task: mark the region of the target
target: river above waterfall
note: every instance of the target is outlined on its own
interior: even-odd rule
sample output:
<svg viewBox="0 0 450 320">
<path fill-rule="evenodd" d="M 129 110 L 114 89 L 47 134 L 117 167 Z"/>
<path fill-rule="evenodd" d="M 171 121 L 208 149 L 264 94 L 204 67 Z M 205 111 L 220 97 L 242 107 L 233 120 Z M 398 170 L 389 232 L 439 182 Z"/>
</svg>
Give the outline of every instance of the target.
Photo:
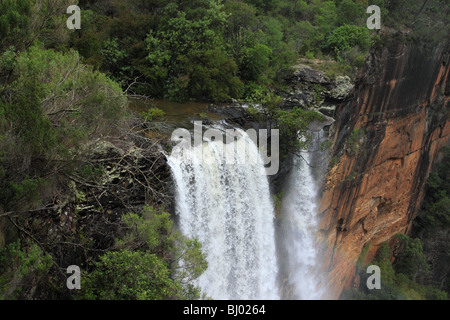
<svg viewBox="0 0 450 320">
<path fill-rule="evenodd" d="M 164 112 L 164 121 L 168 122 L 172 128 L 178 127 L 185 128 L 192 128 L 192 119 L 198 119 L 203 118 L 218 121 L 223 119 L 224 117 L 215 113 L 209 112 L 209 103 L 205 102 L 199 102 L 193 101 L 181 102 L 159 99 L 151 99 L 135 98 L 130 100 L 130 104 L 129 105 L 130 109 L 136 112 L 146 111 L 152 108 L 158 108 Z"/>
</svg>

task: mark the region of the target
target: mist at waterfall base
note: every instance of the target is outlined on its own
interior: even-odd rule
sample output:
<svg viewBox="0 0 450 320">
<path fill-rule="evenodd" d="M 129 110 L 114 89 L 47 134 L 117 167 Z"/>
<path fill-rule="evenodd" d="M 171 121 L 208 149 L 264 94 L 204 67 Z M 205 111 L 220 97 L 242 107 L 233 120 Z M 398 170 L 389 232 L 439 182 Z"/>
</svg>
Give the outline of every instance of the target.
<svg viewBox="0 0 450 320">
<path fill-rule="evenodd" d="M 282 205 L 284 221 L 289 221 L 289 227 L 285 224 L 280 228 L 275 226 L 275 212 L 267 177 L 263 173 L 264 167 L 257 147 L 244 131 L 238 130 L 243 137 L 234 141 L 234 148 L 224 148 L 222 141 L 204 141 L 202 145 L 190 148 L 174 148 L 168 160 L 175 183 L 175 208 L 179 229 L 185 236 L 198 239 L 202 244 L 202 248 L 208 262 L 208 268 L 195 282 L 206 296 L 218 300 L 274 300 L 286 298 L 280 285 L 280 269 L 283 270 L 282 277 L 288 276 L 290 287 L 295 288 L 295 293 L 288 298 L 297 299 L 311 299 L 320 298 L 320 292 L 316 290 L 316 281 L 311 272 L 315 261 L 315 252 L 313 247 L 314 219 L 314 203 L 315 193 L 312 178 L 298 160 L 289 180 L 288 191 Z M 284 261 L 278 261 L 279 255 L 277 242 L 284 246 Z M 223 160 L 234 156 L 235 162 L 230 164 Z M 285 233 L 280 242 L 276 237 L 279 231 Z M 240 161 L 243 152 L 249 161 Z M 312 185 L 310 189 L 304 187 L 305 182 Z M 301 198 L 295 192 L 302 192 Z"/>
</svg>

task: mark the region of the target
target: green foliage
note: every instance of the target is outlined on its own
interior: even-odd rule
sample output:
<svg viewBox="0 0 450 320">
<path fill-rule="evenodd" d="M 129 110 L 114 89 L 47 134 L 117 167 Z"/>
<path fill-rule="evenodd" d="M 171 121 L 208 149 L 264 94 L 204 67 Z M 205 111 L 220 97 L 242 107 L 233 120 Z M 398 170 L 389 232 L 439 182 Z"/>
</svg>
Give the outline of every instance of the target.
<svg viewBox="0 0 450 320">
<path fill-rule="evenodd" d="M 78 171 L 78 174 L 86 181 L 100 181 L 104 176 L 106 172 L 106 170 L 103 164 L 95 165 L 89 163 L 81 166 Z"/>
<path fill-rule="evenodd" d="M 341 25 L 364 25 L 368 16 L 366 12 L 367 5 L 362 2 L 358 1 L 347 0 L 343 0 L 339 2 L 339 3 L 336 9 L 337 15 L 337 22 Z"/>
<path fill-rule="evenodd" d="M 0 52 L 13 45 L 17 50 L 26 50 L 35 40 L 39 40 L 52 47 L 64 47 L 68 36 L 68 30 L 66 26 L 66 17 L 64 13 L 68 5 L 66 0 L 39 1 L 31 0 L 6 0 L 0 2 Z"/>
<path fill-rule="evenodd" d="M 183 101 L 193 99 L 202 100 L 223 101 L 249 97 L 247 87 L 255 84 L 273 88 L 282 88 L 285 74 L 301 55 L 320 59 L 331 53 L 340 62 L 334 65 L 335 73 L 353 75 L 362 67 L 372 36 L 366 27 L 368 1 L 351 0 L 331 1 L 322 0 L 300 1 L 276 0 L 272 1 L 248 0 L 150 1 L 133 0 L 126 3 L 115 1 L 102 5 L 97 2 L 83 6 L 83 28 L 71 37 L 71 43 L 89 63 L 99 68 L 126 88 L 133 82 L 132 92 L 148 94 L 154 97 Z M 374 1 L 381 6 L 383 15 L 391 4 L 382 0 Z"/>
<path fill-rule="evenodd" d="M 152 2 L 132 1 L 123 2 L 115 1 L 105 5 L 81 5 L 82 28 L 73 33 L 69 44 L 85 58 L 85 62 L 97 68 L 110 76 L 124 88 L 129 88 L 129 92 L 142 94 L 147 93 L 147 80 L 144 75 L 146 68 L 146 59 L 145 40 L 148 33 L 159 22 L 159 18 L 153 14 Z M 129 87 L 133 82 L 133 87 Z"/>
<path fill-rule="evenodd" d="M 357 272 L 361 271 L 364 265 L 364 262 L 367 256 L 367 254 L 370 248 L 372 241 L 369 241 L 369 243 L 365 244 L 358 259 L 356 264 Z"/>
<path fill-rule="evenodd" d="M 325 61 L 320 65 L 319 65 L 317 69 L 323 71 L 328 77 L 333 79 L 337 77 L 338 76 L 346 75 L 350 77 L 351 77 L 353 73 L 352 74 L 351 66 L 344 60 L 345 58 L 345 54 L 344 52 L 343 57 L 337 61 L 331 60 Z"/>
<path fill-rule="evenodd" d="M 147 121 L 150 122 L 156 121 L 162 119 L 165 115 L 164 111 L 158 108 L 150 108 L 148 111 L 142 112 L 139 114 L 142 119 L 147 122 Z"/>
<path fill-rule="evenodd" d="M 26 52 L 22 53 L 18 56 L 14 73 L 15 79 L 9 89 L 17 95 L 17 101 L 13 99 L 7 104 L 6 111 L 7 118 L 13 119 L 19 130 L 23 133 L 30 144 L 34 144 L 41 151 L 52 147 L 55 142 L 70 138 L 72 144 L 81 137 L 92 133 L 94 123 L 103 125 L 105 129 L 120 118 L 124 113 L 123 109 L 126 99 L 122 96 L 120 87 L 104 75 L 81 63 L 79 55 L 72 51 L 64 54 L 51 50 L 46 50 L 39 46 L 33 46 Z M 22 107 L 24 105 L 30 105 L 29 111 Z M 23 132 L 23 127 L 29 129 Z M 37 142 L 36 137 L 41 138 Z"/>
<path fill-rule="evenodd" d="M 0 2 L 0 49 L 11 45 L 19 39 L 26 39 L 28 35 L 30 23 L 30 19 L 32 8 L 32 0 L 8 0 Z"/>
<path fill-rule="evenodd" d="M 80 55 L 84 57 L 86 63 L 98 68 L 102 67 L 103 61 L 103 57 L 100 53 L 105 48 L 103 37 L 106 37 L 105 25 L 108 20 L 91 10 L 86 10 L 81 7 L 82 24 L 82 28 L 73 34 L 70 40 L 70 46 L 77 51 Z M 100 25 L 102 25 L 102 29 Z"/>
<path fill-rule="evenodd" d="M 338 18 L 337 15 L 335 1 L 312 0 L 310 5 L 310 9 L 314 16 L 313 21 L 317 27 L 320 33 L 324 35 L 329 34 L 333 30 Z"/>
<path fill-rule="evenodd" d="M 132 213 L 123 217 L 123 221 L 129 231 L 120 239 L 116 240 L 116 246 L 119 248 L 128 248 L 148 250 L 163 256 L 168 253 L 163 250 L 171 250 L 174 243 L 174 239 L 175 235 L 172 231 L 173 223 L 168 213 L 157 213 L 153 207 L 145 207 L 142 212 L 142 216 Z"/>
<path fill-rule="evenodd" d="M 271 1 L 253 0 L 144 1 L 134 0 L 126 2 L 112 1 L 101 5 L 97 2 L 83 6 L 83 28 L 72 35 L 71 44 L 85 57 L 87 62 L 101 69 L 126 88 L 133 82 L 133 92 L 149 94 L 155 97 L 177 100 L 203 99 L 223 102 L 231 98 L 240 99 L 252 82 L 273 88 L 282 86 L 283 74 L 295 63 L 301 54 L 311 59 L 332 56 L 340 63 L 332 65 L 332 73 L 354 76 L 363 65 L 370 45 L 379 38 L 377 34 L 368 30 L 366 26 L 367 15 L 366 8 L 370 3 L 381 7 L 383 25 L 414 30 L 414 37 L 423 42 L 431 42 L 444 37 L 448 20 L 449 5 L 442 0 L 385 1 L 347 0 L 332 1 L 322 0 L 300 1 L 276 0 Z M 222 70 L 220 77 L 217 70 Z"/>
<path fill-rule="evenodd" d="M 248 109 L 254 116 L 281 131 L 282 148 L 293 152 L 308 145 L 307 125 L 312 121 L 321 119 L 315 112 L 297 108 L 287 110 L 280 108 L 281 98 L 270 92 L 283 87 L 283 76 L 301 54 L 309 58 L 329 59 L 328 54 L 338 61 L 326 65 L 327 75 L 352 74 L 363 66 L 368 48 L 375 42 L 382 47 L 387 41 L 371 33 L 365 27 L 367 0 L 310 0 L 306 1 L 272 0 L 229 0 L 225 1 L 203 0 L 188 1 L 180 0 L 82 1 L 82 30 L 70 31 L 65 27 L 67 0 L 2 0 L 0 5 L 0 205 L 6 211 L 32 208 L 40 199 L 39 195 L 48 184 L 73 170 L 90 182 L 102 176 L 104 168 L 87 165 L 75 169 L 77 158 L 83 154 L 85 141 L 113 135 L 125 113 L 126 99 L 121 88 L 139 93 L 179 100 L 200 99 L 220 101 L 243 97 L 254 105 Z M 200 275 L 207 266 L 199 241 L 184 238 L 174 230 L 169 215 L 146 208 L 142 216 L 130 214 L 123 219 L 127 231 L 116 242 L 115 251 L 107 252 L 90 266 L 85 298 L 150 299 L 198 297 L 201 292 L 189 282 Z M 382 8 L 383 25 L 409 31 L 411 40 L 432 45 L 444 41 L 448 35 L 449 3 L 443 0 L 374 0 L 370 2 Z M 386 287 L 380 296 L 373 292 L 370 297 L 443 299 L 444 294 L 438 290 L 418 285 L 412 280 L 417 272 L 425 269 L 420 241 L 400 237 L 398 253 L 394 268 L 389 259 L 389 247 L 383 246 L 376 261 L 381 265 Z M 14 244 L 2 253 L 0 288 L 2 297 L 28 297 L 30 292 L 47 280 L 52 258 L 35 246 Z M 415 223 L 422 233 L 449 226 L 448 149 L 445 150 L 444 162 L 429 177 L 423 206 Z M 347 143 L 349 153 L 358 152 L 364 132 L 357 130 L 351 133 Z M 146 121 L 158 121 L 164 114 L 155 108 L 142 115 Z M 75 195 L 81 200 L 87 195 L 81 191 Z M 117 271 L 117 279 L 109 272 L 111 267 Z M 355 178 L 357 173 L 351 172 L 349 179 Z M 320 100 L 317 87 L 316 100 Z"/>
<path fill-rule="evenodd" d="M 316 121 L 323 121 L 322 115 L 313 110 L 308 110 L 298 107 L 291 109 L 284 109 L 280 108 L 282 98 L 271 92 L 255 90 L 252 97 L 254 98 L 255 104 L 249 107 L 250 114 L 261 122 L 269 123 L 271 128 L 278 129 L 280 134 L 280 147 L 283 152 L 296 152 L 301 149 L 307 149 L 312 137 L 308 133 L 308 127 L 311 122 Z"/>
<path fill-rule="evenodd" d="M 241 61 L 247 49 L 255 45 L 255 30 L 257 26 L 258 19 L 256 15 L 256 8 L 238 0 L 232 0 L 224 2 L 224 9 L 228 14 L 226 21 L 224 32 L 224 37 L 226 44 L 227 50 L 231 55 L 237 64 L 241 66 Z"/>
<path fill-rule="evenodd" d="M 399 252 L 396 257 L 394 265 L 396 272 L 406 275 L 409 279 L 413 280 L 419 272 L 428 272 L 429 268 L 426 262 L 425 258 L 423 254 L 423 247 L 422 243 L 420 239 L 413 239 L 403 234 L 396 235 L 397 242 L 396 246 L 398 246 L 394 250 Z"/>
<path fill-rule="evenodd" d="M 308 127 L 311 122 L 316 120 L 321 121 L 323 120 L 322 116 L 318 113 L 314 111 L 310 110 L 305 110 L 299 107 L 295 107 L 291 110 L 277 110 L 277 116 L 278 126 L 280 130 L 280 135 L 284 137 L 289 137 L 288 148 L 293 148 L 293 150 L 300 149 L 307 149 L 311 139 L 310 135 L 308 133 Z"/>
<path fill-rule="evenodd" d="M 240 97 L 242 93 L 243 87 L 241 80 L 236 75 L 237 71 L 237 64 L 227 56 L 223 50 L 213 49 L 194 55 L 189 55 L 186 70 L 188 73 L 189 80 L 186 84 L 187 91 L 189 96 L 205 99 L 210 99 L 214 101 L 225 101 L 232 97 Z"/>
<path fill-rule="evenodd" d="M 124 49 L 120 48 L 120 46 L 117 38 L 112 38 L 104 42 L 103 47 L 100 52 L 103 57 L 103 67 L 107 69 L 113 76 L 113 77 L 119 81 L 131 80 L 127 78 L 127 67 L 120 67 L 126 64 L 127 59 L 129 58 L 129 54 Z"/>
<path fill-rule="evenodd" d="M 435 46 L 442 42 L 448 41 L 448 27 L 450 24 L 450 3 L 445 0 L 399 0 L 395 1 L 381 0 L 375 0 L 373 4 L 379 5 L 381 9 L 383 18 L 383 24 L 399 30 L 408 30 L 408 38 L 417 44 L 424 45 Z"/>
<path fill-rule="evenodd" d="M 245 100 L 256 104 L 260 104 L 262 102 L 266 101 L 267 97 L 270 97 L 271 95 L 270 91 L 263 85 L 255 82 L 248 82 L 246 86 L 245 87 L 245 92 L 244 96 Z"/>
<path fill-rule="evenodd" d="M 434 287 L 420 284 L 414 281 L 414 276 L 419 270 L 426 273 L 427 266 L 424 259 L 420 240 L 416 239 L 412 239 L 405 235 L 398 235 L 395 237 L 399 240 L 395 248 L 391 248 L 387 242 L 383 243 L 378 250 L 375 259 L 369 264 L 378 266 L 380 268 L 381 280 L 381 290 L 369 290 L 366 286 L 366 282 L 369 275 L 365 272 L 365 268 L 362 264 L 363 258 L 358 261 L 358 267 L 361 277 L 359 289 L 345 290 L 340 298 L 345 299 L 368 300 L 447 300 L 447 293 L 440 290 Z M 398 254 L 394 266 L 391 262 L 391 254 L 393 250 Z"/>
<path fill-rule="evenodd" d="M 130 214 L 123 217 L 123 221 L 126 227 L 126 231 L 121 238 L 116 240 L 116 251 L 107 252 L 103 255 L 91 266 L 92 271 L 85 275 L 86 280 L 79 297 L 85 299 L 149 299 L 154 300 L 174 298 L 181 299 L 194 299 L 200 297 L 200 289 L 192 284 L 192 280 L 200 276 L 208 266 L 204 255 L 201 250 L 201 245 L 196 239 L 188 239 L 173 229 L 173 222 L 168 213 L 158 212 L 151 207 L 143 207 L 142 215 Z"/>
<path fill-rule="evenodd" d="M 314 60 L 314 53 L 310 51 L 308 51 L 305 53 L 305 57 L 312 60 L 313 58 Z"/>
<path fill-rule="evenodd" d="M 359 129 L 353 129 L 349 136 L 347 140 L 346 148 L 346 152 L 350 154 L 351 155 L 353 155 L 357 153 L 359 149 L 361 144 L 361 139 L 366 135 L 364 127 Z"/>
<path fill-rule="evenodd" d="M 363 67 L 365 63 L 367 52 L 366 50 L 361 50 L 357 46 L 350 49 L 339 53 L 338 61 L 341 74 L 353 75 L 357 73 Z"/>
<path fill-rule="evenodd" d="M 308 58 L 319 57 L 335 50 L 327 46 L 327 41 L 334 30 L 345 23 L 357 28 L 365 29 L 365 2 L 348 0 L 338 2 L 321 0 L 292 2 L 284 0 L 268 1 L 248 1 L 236 0 L 218 1 L 212 0 L 190 1 L 143 1 L 134 0 L 126 4 L 115 1 L 104 7 L 92 5 L 83 10 L 83 28 L 71 40 L 73 46 L 85 57 L 87 62 L 101 69 L 126 88 L 133 82 L 133 92 L 149 94 L 155 97 L 181 101 L 193 99 L 220 101 L 249 97 L 247 86 L 260 85 L 275 88 L 283 85 L 284 76 L 291 66 L 296 63 L 300 54 L 308 54 Z M 362 66 L 366 50 L 343 52 L 338 56 L 341 63 L 337 65 L 345 73 L 352 74 Z M 359 45 L 365 48 L 364 38 L 358 34 Z"/>
<path fill-rule="evenodd" d="M 226 55 L 222 34 L 222 30 L 226 20 L 226 15 L 221 10 L 221 6 L 210 0 L 209 6 L 204 15 L 198 19 L 190 19 L 187 13 L 180 11 L 176 11 L 177 7 L 175 4 L 168 5 L 165 9 L 166 22 L 160 26 L 158 31 L 149 33 L 146 41 L 148 53 L 147 59 L 149 66 L 146 75 L 152 79 L 151 84 L 155 94 L 162 95 L 166 98 L 176 100 L 186 100 L 192 97 L 201 98 L 208 98 L 213 100 L 222 101 L 232 96 L 239 96 L 242 89 L 242 84 L 236 75 L 237 67 L 234 61 Z"/>
<path fill-rule="evenodd" d="M 448 228 L 450 224 L 450 198 L 449 200 L 450 190 L 449 174 L 450 172 L 450 147 L 447 146 L 442 149 L 443 157 L 442 161 L 438 163 L 434 169 L 430 174 L 427 181 L 425 194 L 423 202 L 417 218 L 415 219 L 414 224 L 419 233 L 429 234 L 438 229 L 443 228 Z"/>
<path fill-rule="evenodd" d="M 263 34 L 262 38 L 263 44 L 267 45 L 270 48 L 275 51 L 280 50 L 282 47 L 284 34 L 283 33 L 283 26 L 280 20 L 274 17 L 266 17 L 263 21 Z"/>
<path fill-rule="evenodd" d="M 275 210 L 278 211 L 281 209 L 283 194 L 282 190 L 280 193 L 276 194 L 273 196 L 274 200 Z"/>
<path fill-rule="evenodd" d="M 280 0 L 247 0 L 245 1 L 256 7 L 257 9 L 262 11 L 263 12 L 267 12 L 272 11 L 277 9 L 277 8 L 280 4 Z"/>
<path fill-rule="evenodd" d="M 321 46 L 319 44 L 323 38 L 316 27 L 312 25 L 310 21 L 305 20 L 301 21 L 295 22 L 295 26 L 291 32 L 293 33 L 295 37 L 300 42 L 295 46 L 299 52 L 304 54 L 309 53 L 309 58 L 311 58 L 311 55 L 317 55 L 320 51 Z"/>
<path fill-rule="evenodd" d="M 328 37 L 326 43 L 326 47 L 334 51 L 337 56 L 342 52 L 349 50 L 357 46 L 362 50 L 366 50 L 370 47 L 371 43 L 371 37 L 369 32 L 366 27 L 358 27 L 354 25 L 344 25 L 334 30 Z"/>
<path fill-rule="evenodd" d="M 53 262 L 52 257 L 44 252 L 35 244 L 27 248 L 21 246 L 21 241 L 17 241 L 10 244 L 5 248 L 0 250 L 0 300 L 7 299 L 20 299 L 29 298 L 33 291 L 39 286 L 45 286 L 49 278 L 49 272 Z"/>
<path fill-rule="evenodd" d="M 39 177 L 34 179 L 32 178 L 26 178 L 18 183 L 12 182 L 9 187 L 4 191 L 13 193 L 10 195 L 11 199 L 10 201 L 15 202 L 22 202 L 26 203 L 30 206 L 35 203 L 39 198 L 39 192 L 38 192 L 41 187 L 45 186 L 47 182 Z"/>
<path fill-rule="evenodd" d="M 108 252 L 100 257 L 99 261 L 94 264 L 94 270 L 85 277 L 83 292 L 84 292 L 83 299 L 116 300 L 160 300 L 169 298 L 174 296 L 177 290 L 175 282 L 169 277 L 170 273 L 166 264 L 154 254 L 138 251 L 132 251 L 125 249 L 115 252 Z"/>
<path fill-rule="evenodd" d="M 5 176 L 0 183 L 3 191 L 0 198 L 6 210 L 10 205 L 17 206 L 20 195 L 26 195 L 30 189 L 30 182 L 40 183 L 39 177 L 56 173 L 55 169 L 63 161 L 71 161 L 76 159 L 84 142 L 96 136 L 111 134 L 116 131 L 125 113 L 126 100 L 119 86 L 104 75 L 81 63 L 79 55 L 74 50 L 63 53 L 43 48 L 42 45 L 35 45 L 15 56 L 11 52 L 9 59 L 15 59 L 8 81 L 2 89 L 3 93 L 0 100 L 0 145 L 3 152 L 0 155 L 0 165 Z M 18 186 L 28 186 L 23 190 Z M 31 172 L 32 168 L 38 172 Z M 41 166 L 36 166 L 36 161 Z"/>
<path fill-rule="evenodd" d="M 7 80 L 9 80 L 10 75 L 14 68 L 16 56 L 16 54 L 14 46 L 12 46 L 0 54 L 0 77 L 4 78 Z"/>
<path fill-rule="evenodd" d="M 272 51 L 268 46 L 261 44 L 256 44 L 253 48 L 248 48 L 244 56 L 242 66 L 240 67 L 242 79 L 249 81 L 257 81 L 261 78 L 262 74 L 266 71 L 269 65 Z"/>
</svg>

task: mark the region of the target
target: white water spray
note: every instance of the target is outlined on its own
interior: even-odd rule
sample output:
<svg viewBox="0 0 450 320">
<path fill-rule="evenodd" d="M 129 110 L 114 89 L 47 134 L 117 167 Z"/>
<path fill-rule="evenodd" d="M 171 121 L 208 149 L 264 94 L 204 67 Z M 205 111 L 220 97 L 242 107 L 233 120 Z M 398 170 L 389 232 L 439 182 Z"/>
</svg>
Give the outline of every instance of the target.
<svg viewBox="0 0 450 320">
<path fill-rule="evenodd" d="M 318 272 L 317 250 L 315 244 L 315 236 L 318 226 L 316 198 L 317 196 L 317 184 L 314 179 L 311 164 L 315 162 L 311 152 L 301 152 L 301 157 L 294 157 L 294 165 L 286 189 L 286 193 L 283 198 L 282 203 L 281 213 L 283 221 L 281 231 L 282 246 L 285 253 L 284 262 L 285 275 L 290 292 L 286 295 L 292 299 L 312 300 L 321 299 L 323 295 L 323 289 L 320 288 L 320 284 Z M 321 132 L 314 140 L 315 143 L 311 147 L 312 150 L 318 150 L 320 139 L 324 132 Z"/>
<path fill-rule="evenodd" d="M 239 300 L 256 299 L 279 299 L 277 280 L 278 271 L 275 248 L 274 219 L 274 210 L 271 199 L 267 177 L 262 174 L 264 168 L 257 147 L 244 131 L 238 130 L 243 137 L 234 142 L 236 162 L 228 165 L 224 160 L 224 152 L 231 152 L 229 148 L 224 148 L 222 141 L 210 141 L 202 143 L 203 152 L 198 152 L 198 146 L 190 149 L 175 149 L 168 158 L 176 186 L 176 212 L 181 232 L 188 237 L 196 238 L 201 242 L 208 261 L 208 268 L 198 280 L 198 284 L 206 295 L 214 299 L 235 299 Z M 238 159 L 242 150 L 247 150 L 250 161 L 241 164 Z"/>
</svg>

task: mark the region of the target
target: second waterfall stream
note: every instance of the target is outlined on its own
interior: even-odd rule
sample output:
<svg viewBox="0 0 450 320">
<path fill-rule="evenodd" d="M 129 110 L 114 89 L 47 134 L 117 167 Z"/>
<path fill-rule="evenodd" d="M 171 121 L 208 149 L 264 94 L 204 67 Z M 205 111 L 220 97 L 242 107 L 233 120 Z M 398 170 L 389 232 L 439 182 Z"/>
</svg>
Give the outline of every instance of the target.
<svg viewBox="0 0 450 320">
<path fill-rule="evenodd" d="M 282 200 L 279 233 L 279 247 L 283 261 L 281 277 L 285 286 L 284 297 L 289 299 L 314 300 L 324 298 L 324 289 L 321 280 L 316 241 L 316 233 L 318 228 L 317 207 L 318 185 L 317 181 L 326 162 L 327 152 L 321 149 L 321 143 L 323 139 L 323 131 L 313 133 L 312 143 L 308 151 L 304 151 L 294 157 L 292 170 L 284 188 L 285 192 Z"/>
<path fill-rule="evenodd" d="M 275 213 L 267 177 L 263 173 L 264 168 L 257 146 L 244 131 L 237 129 L 242 137 L 234 141 L 234 147 L 226 149 L 222 141 L 206 141 L 195 147 L 174 149 L 168 158 L 175 184 L 175 208 L 180 231 L 186 236 L 198 239 L 202 244 L 209 268 L 197 279 L 197 283 L 208 298 L 224 300 L 274 300 L 283 298 L 280 282 L 279 266 L 287 262 L 291 267 L 307 268 L 290 274 L 291 280 L 306 282 L 297 286 L 307 285 L 310 289 L 314 285 L 307 276 L 313 254 L 307 247 L 312 245 L 309 237 L 312 225 L 297 226 L 312 216 L 312 205 L 307 201 L 299 200 L 295 193 L 289 192 L 283 203 L 284 209 L 306 211 L 306 215 L 302 218 L 294 215 L 287 220 L 296 225 L 282 231 L 292 236 L 291 243 L 284 243 L 291 249 L 287 252 L 292 255 L 286 262 L 278 260 L 276 230 Z M 289 188 L 295 188 L 310 181 L 297 181 L 290 179 Z M 231 164 L 223 160 L 226 152 L 235 152 L 226 156 L 238 160 Z M 245 152 L 249 161 L 239 162 L 240 153 Z M 303 194 L 303 198 L 313 198 L 315 194 Z M 296 294 L 293 298 L 305 298 L 303 294 Z M 286 201 L 293 201 L 292 206 L 287 206 Z M 297 254 L 305 257 L 299 260 Z M 300 250 L 296 255 L 292 250 Z M 316 298 L 314 294 L 306 298 Z"/>
</svg>

